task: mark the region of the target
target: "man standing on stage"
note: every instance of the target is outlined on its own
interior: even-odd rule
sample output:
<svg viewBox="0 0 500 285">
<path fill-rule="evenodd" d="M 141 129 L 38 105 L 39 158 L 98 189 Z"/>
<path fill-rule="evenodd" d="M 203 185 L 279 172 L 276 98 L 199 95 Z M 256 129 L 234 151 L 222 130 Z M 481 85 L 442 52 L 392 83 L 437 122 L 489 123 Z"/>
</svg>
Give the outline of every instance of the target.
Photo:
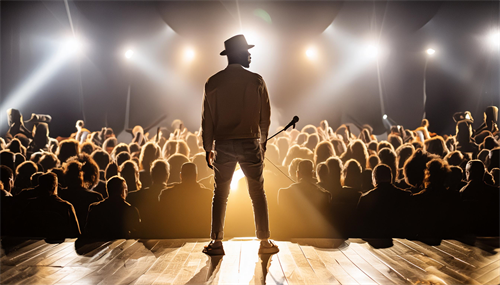
<svg viewBox="0 0 500 285">
<path fill-rule="evenodd" d="M 203 252 L 209 255 L 224 255 L 222 243 L 225 214 L 231 181 L 237 162 L 247 178 L 249 192 L 253 206 L 256 230 L 256 235 L 261 241 L 259 253 L 266 254 L 278 253 L 279 249 L 270 239 L 267 202 L 263 186 L 263 161 L 266 148 L 266 140 L 270 123 L 270 103 L 266 85 L 262 77 L 245 69 L 249 67 L 251 60 L 251 54 L 247 51 L 255 45 L 248 45 L 244 35 L 237 35 L 224 42 L 225 48 L 219 55 L 226 55 L 228 59 L 228 67 L 209 78 L 205 85 L 202 110 L 202 138 L 208 166 L 215 170 L 215 185 L 212 210 L 211 242 L 204 248 Z"/>
</svg>

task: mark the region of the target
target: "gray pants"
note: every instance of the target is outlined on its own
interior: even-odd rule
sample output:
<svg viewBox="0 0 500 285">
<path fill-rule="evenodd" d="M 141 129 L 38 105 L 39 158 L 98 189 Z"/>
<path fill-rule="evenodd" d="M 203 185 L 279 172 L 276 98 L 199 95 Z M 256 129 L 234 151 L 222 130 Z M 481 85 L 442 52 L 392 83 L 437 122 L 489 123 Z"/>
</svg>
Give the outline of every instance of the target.
<svg viewBox="0 0 500 285">
<path fill-rule="evenodd" d="M 212 220 L 211 239 L 223 239 L 223 230 L 226 210 L 232 177 L 238 162 L 247 179 L 249 192 L 253 206 L 257 238 L 262 239 L 270 238 L 267 201 L 263 186 L 263 157 L 258 139 L 234 139 L 232 140 L 217 140 L 215 143 L 215 158 L 214 162 L 215 176 L 215 186 L 212 207 Z"/>
</svg>

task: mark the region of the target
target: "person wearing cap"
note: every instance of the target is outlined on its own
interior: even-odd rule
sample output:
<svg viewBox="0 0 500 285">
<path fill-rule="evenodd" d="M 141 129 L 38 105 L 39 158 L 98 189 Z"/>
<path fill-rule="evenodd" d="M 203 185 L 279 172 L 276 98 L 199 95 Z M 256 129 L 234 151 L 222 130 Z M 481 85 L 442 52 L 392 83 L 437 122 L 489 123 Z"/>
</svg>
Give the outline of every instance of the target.
<svg viewBox="0 0 500 285">
<path fill-rule="evenodd" d="M 246 177 L 253 206 L 256 230 L 256 235 L 261 241 L 259 253 L 272 254 L 279 251 L 277 246 L 270 240 L 267 200 L 263 187 L 263 162 L 270 121 L 270 103 L 266 84 L 261 76 L 247 70 L 251 61 L 251 55 L 248 50 L 255 46 L 248 44 L 243 35 L 235 35 L 224 42 L 225 50 L 219 54 L 228 58 L 228 66 L 208 79 L 205 85 L 202 109 L 201 135 L 208 165 L 215 173 L 215 185 L 212 209 L 211 241 L 202 251 L 209 255 L 224 255 L 222 243 L 225 215 L 231 180 L 238 162 Z"/>
</svg>

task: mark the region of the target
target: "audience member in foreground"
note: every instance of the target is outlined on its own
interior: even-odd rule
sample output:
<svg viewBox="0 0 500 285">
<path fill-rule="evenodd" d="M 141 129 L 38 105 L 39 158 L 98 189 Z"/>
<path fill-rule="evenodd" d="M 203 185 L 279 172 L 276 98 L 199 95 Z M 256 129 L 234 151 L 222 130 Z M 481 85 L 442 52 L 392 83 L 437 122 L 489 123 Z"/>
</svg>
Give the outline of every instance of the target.
<svg viewBox="0 0 500 285">
<path fill-rule="evenodd" d="M 197 182 L 197 169 L 195 163 L 184 163 L 181 168 L 180 178 L 181 182 L 175 184 L 167 189 L 162 191 L 160 197 L 160 206 L 162 212 L 160 220 L 167 230 L 169 238 L 189 238 L 204 237 L 210 230 L 210 225 L 211 201 L 213 196 L 212 191 L 206 188 Z"/>
<path fill-rule="evenodd" d="M 328 237 L 331 231 L 330 218 L 330 208 L 331 194 L 326 190 L 318 186 L 313 178 L 313 162 L 309 160 L 303 160 L 299 162 L 296 174 L 298 182 L 291 185 L 289 187 L 280 189 L 278 195 L 278 204 L 280 208 L 280 216 L 282 223 L 279 232 L 285 236 L 292 237 Z"/>
<path fill-rule="evenodd" d="M 123 238 L 130 238 L 135 237 L 141 221 L 138 210 L 125 201 L 128 194 L 127 185 L 124 179 L 118 176 L 115 176 L 108 180 L 106 187 L 108 194 L 108 198 L 100 202 L 94 203 L 90 205 L 87 223 L 85 227 L 85 236 L 92 238 L 116 239 Z"/>
<path fill-rule="evenodd" d="M 407 211 L 411 196 L 411 192 L 406 190 L 399 189 L 392 184 L 392 173 L 389 166 L 382 164 L 378 164 L 372 172 L 373 185 L 376 187 L 362 195 L 359 200 L 357 207 L 358 222 L 357 225 L 358 231 L 357 236 L 365 237 L 378 238 L 404 237 L 406 233 L 405 228 L 407 225 L 406 221 Z"/>
<path fill-rule="evenodd" d="M 30 200 L 21 213 L 20 221 L 18 224 L 19 235 L 24 236 L 35 236 L 59 240 L 67 237 L 74 238 L 80 236 L 80 230 L 75 211 L 72 205 L 68 202 L 58 197 L 58 180 L 56 174 L 48 172 L 39 177 L 39 196 Z"/>
</svg>

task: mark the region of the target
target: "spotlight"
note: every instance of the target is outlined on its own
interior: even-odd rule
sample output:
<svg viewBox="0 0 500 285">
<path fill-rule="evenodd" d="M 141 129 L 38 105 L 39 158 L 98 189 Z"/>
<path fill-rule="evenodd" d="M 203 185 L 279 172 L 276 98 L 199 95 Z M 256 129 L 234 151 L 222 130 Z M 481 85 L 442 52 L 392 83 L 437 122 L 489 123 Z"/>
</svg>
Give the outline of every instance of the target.
<svg viewBox="0 0 500 285">
<path fill-rule="evenodd" d="M 77 53 L 81 51 L 82 49 L 82 43 L 78 38 L 71 36 L 73 37 L 69 37 L 65 42 L 65 46 L 64 47 L 67 52 L 75 52 Z"/>
<path fill-rule="evenodd" d="M 499 47 L 500 45 L 500 32 L 493 32 L 489 35 L 488 39 L 492 47 Z"/>
<path fill-rule="evenodd" d="M 185 59 L 188 61 L 192 61 L 194 59 L 195 55 L 195 53 L 193 49 L 189 48 L 185 50 L 184 55 Z"/>
<path fill-rule="evenodd" d="M 315 59 L 317 54 L 315 49 L 311 48 L 307 49 L 305 53 L 308 58 L 312 60 L 313 59 Z"/>
<path fill-rule="evenodd" d="M 125 53 L 124 55 L 126 59 L 131 59 L 134 54 L 134 51 L 130 49 L 128 49 Z"/>
<path fill-rule="evenodd" d="M 434 49 L 430 48 L 426 50 L 426 53 L 429 55 L 433 55 L 436 51 Z"/>
<path fill-rule="evenodd" d="M 387 118 L 387 114 L 384 114 L 383 117 L 384 120 L 388 119 Z"/>
<path fill-rule="evenodd" d="M 367 46 L 366 50 L 366 54 L 369 56 L 374 58 L 378 56 L 380 52 L 378 45 L 372 44 L 371 44 Z"/>
</svg>

